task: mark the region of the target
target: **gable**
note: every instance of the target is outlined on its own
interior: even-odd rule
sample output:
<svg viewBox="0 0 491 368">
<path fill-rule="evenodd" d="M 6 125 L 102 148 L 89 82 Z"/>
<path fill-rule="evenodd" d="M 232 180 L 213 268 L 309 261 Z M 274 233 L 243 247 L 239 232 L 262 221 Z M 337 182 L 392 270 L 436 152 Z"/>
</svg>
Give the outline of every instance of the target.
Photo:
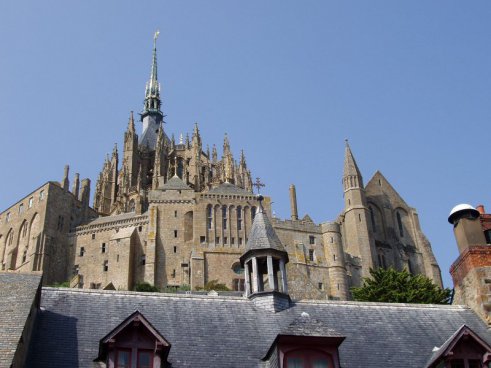
<svg viewBox="0 0 491 368">
<path fill-rule="evenodd" d="M 386 207 L 394 208 L 401 207 L 407 209 L 411 209 L 408 205 L 400 195 L 383 175 L 380 171 L 377 171 L 369 181 L 365 187 L 366 196 L 368 202 L 372 201 Z"/>
</svg>

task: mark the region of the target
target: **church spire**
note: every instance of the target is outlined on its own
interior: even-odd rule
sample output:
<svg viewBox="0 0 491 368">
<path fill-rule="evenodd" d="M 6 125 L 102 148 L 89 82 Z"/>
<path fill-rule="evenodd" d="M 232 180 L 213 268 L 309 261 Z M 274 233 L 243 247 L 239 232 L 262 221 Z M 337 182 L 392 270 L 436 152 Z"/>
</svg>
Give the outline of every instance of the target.
<svg viewBox="0 0 491 368">
<path fill-rule="evenodd" d="M 161 103 L 160 96 L 160 85 L 158 81 L 157 68 L 157 55 L 156 42 L 159 35 L 159 31 L 156 31 L 154 35 L 153 48 L 153 53 L 151 71 L 150 78 L 146 85 L 145 94 L 144 110 L 142 116 L 149 113 L 156 113 L 162 115 L 162 113 L 160 110 Z"/>
<path fill-rule="evenodd" d="M 151 152 L 155 149 L 157 138 L 157 133 L 163 122 L 163 118 L 164 116 L 161 110 L 160 87 L 157 76 L 157 55 L 156 42 L 160 31 L 154 33 L 153 46 L 153 54 L 151 72 L 149 81 L 146 84 L 144 106 L 141 116 L 141 120 L 143 124 L 143 131 L 139 139 L 139 143 L 140 147 L 147 147 Z"/>
</svg>

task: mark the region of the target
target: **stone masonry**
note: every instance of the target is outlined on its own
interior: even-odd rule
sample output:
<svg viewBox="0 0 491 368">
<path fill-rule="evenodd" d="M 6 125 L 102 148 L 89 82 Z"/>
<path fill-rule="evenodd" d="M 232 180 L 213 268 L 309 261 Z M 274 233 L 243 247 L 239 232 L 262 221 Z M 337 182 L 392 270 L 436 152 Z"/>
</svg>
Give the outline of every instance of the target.
<svg viewBox="0 0 491 368">
<path fill-rule="evenodd" d="M 72 191 L 69 192 L 68 167 L 61 182 L 48 182 L 0 214 L 0 259 L 3 269 L 15 271 L 44 271 L 43 283 L 70 281 L 70 287 L 132 290 L 138 283 L 147 282 L 161 289 L 185 286 L 194 290 L 204 287 L 207 282 L 217 280 L 233 290 L 244 291 L 244 271 L 239 260 L 244 251 L 258 204 L 253 188 L 252 175 L 243 150 L 236 161 L 229 138 L 225 136 L 220 156 L 216 146 L 205 148 L 197 124 L 191 134 L 181 135 L 177 141 L 163 126 L 163 114 L 157 72 L 157 51 L 154 43 L 151 73 L 145 91 L 145 100 L 141 118 L 142 128 L 139 134 L 132 112 L 123 136 L 122 153 L 115 146 L 111 156 L 106 158 L 96 182 L 93 205 L 89 207 L 88 199 L 90 182 L 75 175 Z M 295 186 L 290 186 L 291 217 L 286 221 L 271 216 L 271 198 L 265 197 L 263 206 L 291 261 L 287 265 L 291 297 L 295 299 L 350 299 L 350 287 L 360 285 L 372 267 L 406 269 L 412 273 L 426 275 L 441 287 L 440 270 L 427 240 L 420 227 L 416 210 L 409 206 L 379 171 L 365 186 L 350 146 L 346 144 L 344 171 L 342 176 L 345 205 L 337 219 L 317 224 L 307 215 L 299 219 Z"/>
</svg>

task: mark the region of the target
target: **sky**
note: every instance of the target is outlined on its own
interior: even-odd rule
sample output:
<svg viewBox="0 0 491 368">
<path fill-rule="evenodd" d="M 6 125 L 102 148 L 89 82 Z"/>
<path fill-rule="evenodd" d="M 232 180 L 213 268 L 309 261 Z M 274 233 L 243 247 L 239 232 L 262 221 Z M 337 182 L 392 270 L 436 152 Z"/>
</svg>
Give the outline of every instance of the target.
<svg viewBox="0 0 491 368">
<path fill-rule="evenodd" d="M 275 216 L 289 219 L 288 185 L 296 184 L 300 217 L 307 213 L 318 223 L 335 220 L 344 207 L 341 182 L 345 142 L 347 138 L 366 182 L 379 169 L 411 207 L 417 208 L 422 228 L 431 242 L 446 286 L 452 286 L 448 269 L 459 253 L 447 217 L 452 207 L 460 203 L 483 204 L 491 210 L 488 186 L 491 176 L 485 153 L 490 139 L 491 94 L 491 1 L 373 1 L 208 0 L 167 1 L 91 0 L 72 2 L 57 0 L 5 1 L 0 2 L 0 212 L 48 180 L 62 180 L 64 164 L 70 164 L 70 178 L 76 172 L 92 180 L 92 193 L 105 156 L 116 142 L 121 147 L 130 111 L 142 111 L 145 85 L 149 76 L 153 33 L 159 28 L 158 61 L 167 135 L 191 132 L 197 121 L 205 145 L 217 144 L 220 155 L 224 133 L 228 134 L 236 159 L 243 148 L 252 174 L 267 185 L 261 192 L 272 197 Z"/>
</svg>

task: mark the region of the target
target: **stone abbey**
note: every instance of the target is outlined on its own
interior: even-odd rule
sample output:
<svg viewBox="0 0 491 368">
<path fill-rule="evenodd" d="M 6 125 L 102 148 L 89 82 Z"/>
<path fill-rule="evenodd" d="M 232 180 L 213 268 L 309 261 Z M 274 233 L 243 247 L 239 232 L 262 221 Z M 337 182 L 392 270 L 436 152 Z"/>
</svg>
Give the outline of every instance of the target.
<svg viewBox="0 0 491 368">
<path fill-rule="evenodd" d="M 68 281 L 73 288 L 132 290 L 138 283 L 147 282 L 161 289 L 187 285 L 194 291 L 213 279 L 234 290 L 242 291 L 246 282 L 240 259 L 244 251 L 259 204 L 253 190 L 252 176 L 243 151 L 238 160 L 234 156 L 227 135 L 220 155 L 214 145 L 211 151 L 204 147 L 198 126 L 194 126 L 191 136 L 181 137 L 178 141 L 164 129 L 160 89 L 157 74 L 157 53 L 155 36 L 150 79 L 146 84 L 144 106 L 141 115 L 142 130 L 139 134 L 132 112 L 125 132 L 122 153 L 115 146 L 111 157 L 106 158 L 95 186 L 92 207 L 90 203 L 90 179 L 81 180 L 76 173 L 70 190 L 68 166 L 61 182 L 49 181 L 0 214 L 0 255 L 1 269 L 21 272 L 43 271 L 43 284 Z M 290 185 L 291 219 L 283 220 L 271 216 L 271 199 L 266 196 L 262 205 L 288 255 L 287 269 L 289 293 L 293 299 L 350 299 L 350 287 L 360 285 L 363 277 L 368 277 L 370 268 L 392 267 L 427 276 L 438 286 L 442 286 L 440 271 L 429 242 L 421 230 L 416 210 L 407 204 L 379 171 L 365 184 L 350 147 L 346 144 L 340 194 L 344 195 L 344 208 L 336 219 L 317 224 L 307 215 L 302 218 L 298 217 L 295 187 Z"/>
</svg>

